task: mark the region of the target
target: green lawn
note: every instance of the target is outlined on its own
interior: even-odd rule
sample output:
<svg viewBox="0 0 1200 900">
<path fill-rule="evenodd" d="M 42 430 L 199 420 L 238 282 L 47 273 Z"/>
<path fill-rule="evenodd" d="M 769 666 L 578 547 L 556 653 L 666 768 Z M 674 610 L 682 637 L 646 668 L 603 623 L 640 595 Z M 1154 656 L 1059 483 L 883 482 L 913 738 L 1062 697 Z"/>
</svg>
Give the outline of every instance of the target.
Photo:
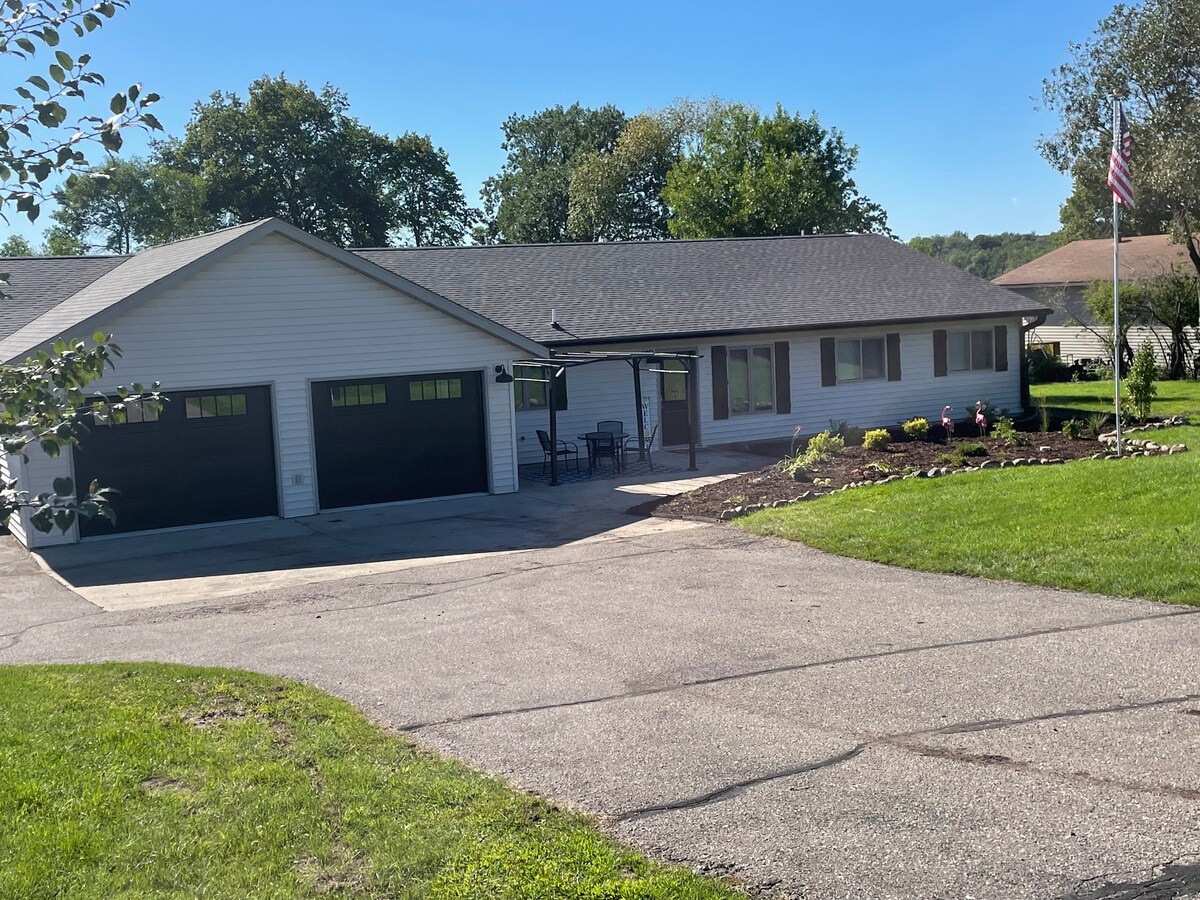
<svg viewBox="0 0 1200 900">
<path fill-rule="evenodd" d="M 1044 397 L 1048 406 L 1078 409 L 1082 411 L 1113 411 L 1113 386 L 1111 382 L 1096 382 L 1059 383 L 1031 386 L 1031 393 L 1035 406 L 1040 398 Z M 1178 414 L 1200 414 L 1200 381 L 1164 381 L 1156 383 L 1158 394 L 1151 411 L 1155 416 L 1168 416 Z"/>
<path fill-rule="evenodd" d="M 455 763 L 423 752 L 375 726 L 346 703 L 292 682 L 243 672 L 151 664 L 109 664 L 92 666 L 0 667 L 0 898 L 204 897 L 209 898 L 375 897 L 432 898 L 731 898 L 740 894 L 681 869 L 654 864 L 606 838 L 582 815 L 566 813 Z"/>
<path fill-rule="evenodd" d="M 736 522 L 757 534 L 780 536 L 837 554 L 929 571 L 956 573 L 1200 605 L 1200 426 L 1153 432 L 1155 441 L 1188 444 L 1186 454 L 1110 461 L 1078 461 L 1059 466 L 980 471 L 931 480 L 917 479 L 842 492 L 820 500 L 761 512 Z"/>
</svg>

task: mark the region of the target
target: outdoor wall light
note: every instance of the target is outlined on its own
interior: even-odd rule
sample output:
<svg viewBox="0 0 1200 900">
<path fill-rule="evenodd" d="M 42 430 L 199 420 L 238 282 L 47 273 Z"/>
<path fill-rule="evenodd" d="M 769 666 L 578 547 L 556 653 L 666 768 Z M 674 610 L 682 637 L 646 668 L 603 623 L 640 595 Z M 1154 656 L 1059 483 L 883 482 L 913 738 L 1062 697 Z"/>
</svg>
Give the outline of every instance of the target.
<svg viewBox="0 0 1200 900">
<path fill-rule="evenodd" d="M 495 379 L 496 383 L 505 384 L 509 384 L 514 382 L 514 379 L 512 375 L 508 373 L 504 365 L 500 364 L 495 366 L 496 377 Z"/>
</svg>

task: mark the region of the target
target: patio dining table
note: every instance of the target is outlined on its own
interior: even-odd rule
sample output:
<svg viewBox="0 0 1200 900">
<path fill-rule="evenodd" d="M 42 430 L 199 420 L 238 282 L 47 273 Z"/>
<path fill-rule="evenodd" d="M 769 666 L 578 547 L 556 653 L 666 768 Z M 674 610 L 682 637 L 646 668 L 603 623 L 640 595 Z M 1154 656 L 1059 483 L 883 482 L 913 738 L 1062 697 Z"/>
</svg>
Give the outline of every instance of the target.
<svg viewBox="0 0 1200 900">
<path fill-rule="evenodd" d="M 625 432 L 592 431 L 584 434 L 577 435 L 577 439 L 587 442 L 589 465 L 589 475 L 594 466 L 596 443 L 603 438 L 612 438 L 614 445 L 614 463 L 617 473 L 623 469 L 624 442 L 631 436 Z"/>
</svg>

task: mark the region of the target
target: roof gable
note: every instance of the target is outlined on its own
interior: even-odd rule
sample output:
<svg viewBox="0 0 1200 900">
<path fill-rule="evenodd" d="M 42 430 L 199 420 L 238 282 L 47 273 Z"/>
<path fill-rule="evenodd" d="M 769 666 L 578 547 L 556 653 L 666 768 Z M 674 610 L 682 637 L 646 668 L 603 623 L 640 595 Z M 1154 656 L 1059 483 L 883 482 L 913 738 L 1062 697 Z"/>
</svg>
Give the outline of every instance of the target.
<svg viewBox="0 0 1200 900">
<path fill-rule="evenodd" d="M 481 330 L 528 352 L 540 352 L 540 345 L 438 295 L 420 285 L 310 235 L 278 219 L 267 219 L 148 249 L 121 259 L 111 268 L 0 340 L 0 361 L 17 358 L 71 331 L 88 331 L 100 318 L 110 318 L 119 311 L 175 284 L 242 247 L 271 234 L 279 234 Z"/>
</svg>

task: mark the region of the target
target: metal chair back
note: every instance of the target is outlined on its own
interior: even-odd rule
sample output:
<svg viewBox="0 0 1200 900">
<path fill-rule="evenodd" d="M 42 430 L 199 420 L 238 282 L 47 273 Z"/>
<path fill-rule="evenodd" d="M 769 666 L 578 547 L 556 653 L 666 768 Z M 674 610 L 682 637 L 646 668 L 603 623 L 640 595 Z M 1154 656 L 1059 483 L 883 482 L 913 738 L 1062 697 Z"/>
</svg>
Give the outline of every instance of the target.
<svg viewBox="0 0 1200 900">
<path fill-rule="evenodd" d="M 617 434 L 624 432 L 623 422 L 618 420 L 604 420 L 598 422 L 596 431 L 601 432 L 607 432 Z"/>
</svg>

